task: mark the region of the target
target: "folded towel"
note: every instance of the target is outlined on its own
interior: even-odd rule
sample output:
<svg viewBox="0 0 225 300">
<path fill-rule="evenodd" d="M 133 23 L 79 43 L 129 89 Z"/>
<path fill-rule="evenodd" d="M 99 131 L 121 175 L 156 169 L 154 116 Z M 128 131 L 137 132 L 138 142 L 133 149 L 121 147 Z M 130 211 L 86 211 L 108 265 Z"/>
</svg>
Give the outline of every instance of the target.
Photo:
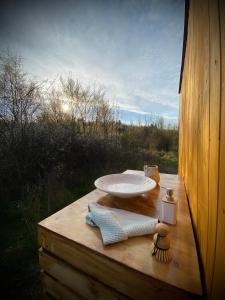
<svg viewBox="0 0 225 300">
<path fill-rule="evenodd" d="M 130 212 L 122 209 L 112 208 L 93 203 L 89 205 L 89 212 L 86 217 L 86 222 L 92 226 L 99 227 L 103 240 L 103 244 L 106 245 L 114 243 L 128 239 L 128 237 L 150 234 L 153 234 L 155 231 L 155 226 L 158 222 L 158 219 Z"/>
</svg>

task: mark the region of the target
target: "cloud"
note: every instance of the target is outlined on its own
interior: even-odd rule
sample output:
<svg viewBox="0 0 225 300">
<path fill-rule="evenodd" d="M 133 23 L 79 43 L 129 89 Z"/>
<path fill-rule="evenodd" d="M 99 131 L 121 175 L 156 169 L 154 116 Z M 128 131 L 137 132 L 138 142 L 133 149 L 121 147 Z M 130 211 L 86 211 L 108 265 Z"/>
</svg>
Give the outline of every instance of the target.
<svg viewBox="0 0 225 300">
<path fill-rule="evenodd" d="M 8 4 L 0 11 L 0 28 L 1 48 L 7 46 L 23 56 L 26 70 L 40 78 L 53 78 L 58 74 L 67 75 L 70 71 L 85 84 L 100 86 L 104 88 L 110 101 L 119 103 L 123 108 L 128 107 L 129 111 L 144 115 L 154 112 L 172 118 L 177 118 L 179 105 L 178 90 L 182 45 L 184 6 L 184 1 L 163 0 L 101 1 L 54 1 L 54 9 L 50 0 L 42 0 L 32 3 L 20 0 L 12 5 Z"/>
</svg>

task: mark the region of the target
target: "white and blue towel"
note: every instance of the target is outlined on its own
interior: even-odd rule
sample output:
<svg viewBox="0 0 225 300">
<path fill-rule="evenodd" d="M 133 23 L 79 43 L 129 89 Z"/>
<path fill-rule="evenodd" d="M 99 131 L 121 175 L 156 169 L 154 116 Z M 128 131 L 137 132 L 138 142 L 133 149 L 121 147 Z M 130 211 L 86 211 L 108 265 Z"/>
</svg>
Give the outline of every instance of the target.
<svg viewBox="0 0 225 300">
<path fill-rule="evenodd" d="M 155 226 L 158 222 L 158 219 L 143 215 L 138 214 L 124 210 L 115 208 L 111 208 L 94 203 L 89 205 L 89 212 L 86 216 L 86 220 L 87 224 L 95 227 L 99 227 L 104 245 L 112 244 L 118 242 L 128 239 L 128 237 L 144 235 L 151 234 L 155 233 Z"/>
</svg>

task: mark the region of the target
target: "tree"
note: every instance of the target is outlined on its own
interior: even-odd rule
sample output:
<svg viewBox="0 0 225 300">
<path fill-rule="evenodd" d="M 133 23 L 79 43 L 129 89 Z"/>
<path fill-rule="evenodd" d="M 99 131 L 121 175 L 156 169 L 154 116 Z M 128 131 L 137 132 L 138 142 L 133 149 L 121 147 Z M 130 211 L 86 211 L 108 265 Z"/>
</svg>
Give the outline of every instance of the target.
<svg viewBox="0 0 225 300">
<path fill-rule="evenodd" d="M 50 120 L 59 121 L 66 121 L 71 123 L 74 127 L 79 128 L 80 134 L 85 135 L 101 136 L 105 138 L 112 136 L 115 131 L 116 118 L 114 106 L 109 103 L 105 98 L 105 92 L 101 89 L 97 89 L 82 85 L 79 81 L 70 76 L 66 78 L 61 77 L 59 81 L 55 83 L 55 84 L 48 94 L 48 102 L 46 106 L 45 113 Z M 63 111 L 64 104 L 68 107 L 68 111 Z"/>
<path fill-rule="evenodd" d="M 40 112 L 41 106 L 41 96 L 40 89 L 41 85 L 33 80 L 29 79 L 26 74 L 22 70 L 22 66 L 21 59 L 17 57 L 13 57 L 9 55 L 0 57 L 0 119 L 1 125 L 6 127 L 10 132 L 12 137 L 14 129 L 20 132 L 23 136 L 26 130 L 35 119 Z"/>
</svg>

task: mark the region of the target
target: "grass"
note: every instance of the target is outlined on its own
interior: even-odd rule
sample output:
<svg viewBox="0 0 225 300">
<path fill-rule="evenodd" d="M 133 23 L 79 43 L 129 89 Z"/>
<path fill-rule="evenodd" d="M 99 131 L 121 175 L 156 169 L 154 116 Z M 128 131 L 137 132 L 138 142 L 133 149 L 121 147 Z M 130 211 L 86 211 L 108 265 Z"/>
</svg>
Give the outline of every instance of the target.
<svg viewBox="0 0 225 300">
<path fill-rule="evenodd" d="M 39 275 L 37 251 L 37 244 L 34 236 L 34 230 L 31 234 L 24 221 L 21 210 L 14 201 L 10 203 L 4 203 L 4 210 L 1 211 L 1 253 L 1 277 L 3 281 L 2 284 L 2 294 L 4 294 L 7 299 L 40 299 L 39 290 Z"/>
<path fill-rule="evenodd" d="M 25 205 L 16 201 L 8 202 L 1 202 L 1 208 L 2 206 L 0 217 L 1 247 L 0 272 L 2 280 L 2 288 L 1 293 L 4 295 L 5 299 L 38 299 L 42 298 L 42 292 L 40 286 L 40 271 L 38 263 L 37 223 L 42 219 L 72 202 L 73 200 L 78 198 L 85 194 L 88 190 L 85 185 L 71 191 L 65 189 L 58 194 L 58 190 L 55 194 L 55 201 L 52 200 L 51 212 L 48 212 L 46 198 L 47 200 L 47 195 L 43 195 L 41 200 L 42 206 L 39 212 L 37 212 L 37 202 L 33 200 L 31 206 L 27 200 Z"/>
</svg>

